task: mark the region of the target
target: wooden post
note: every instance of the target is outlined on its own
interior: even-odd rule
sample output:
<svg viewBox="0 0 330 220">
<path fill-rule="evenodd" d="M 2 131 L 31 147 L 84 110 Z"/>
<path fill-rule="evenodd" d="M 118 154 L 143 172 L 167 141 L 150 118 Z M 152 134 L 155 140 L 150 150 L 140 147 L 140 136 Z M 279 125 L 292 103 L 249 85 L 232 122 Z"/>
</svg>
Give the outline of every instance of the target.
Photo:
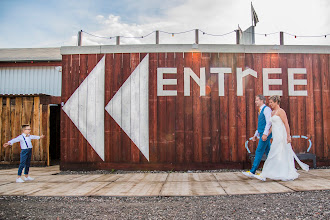
<svg viewBox="0 0 330 220">
<path fill-rule="evenodd" d="M 199 29 L 195 29 L 195 44 L 199 44 Z"/>
<path fill-rule="evenodd" d="M 156 44 L 159 44 L 159 30 L 157 30 L 156 33 Z"/>
<path fill-rule="evenodd" d="M 235 30 L 236 32 L 236 44 L 240 44 L 240 35 L 239 30 Z"/>
<path fill-rule="evenodd" d="M 82 31 L 81 29 L 78 33 L 78 46 L 82 46 Z"/>
<path fill-rule="evenodd" d="M 50 157 L 49 153 L 50 137 L 50 107 L 48 104 L 47 109 L 47 137 L 46 135 L 47 143 L 46 141 L 47 145 L 46 143 L 47 157 L 47 166 L 50 166 Z"/>
<path fill-rule="evenodd" d="M 116 45 L 120 45 L 120 36 L 116 36 Z"/>
<path fill-rule="evenodd" d="M 280 45 L 284 45 L 284 36 L 282 30 L 280 33 Z"/>
</svg>

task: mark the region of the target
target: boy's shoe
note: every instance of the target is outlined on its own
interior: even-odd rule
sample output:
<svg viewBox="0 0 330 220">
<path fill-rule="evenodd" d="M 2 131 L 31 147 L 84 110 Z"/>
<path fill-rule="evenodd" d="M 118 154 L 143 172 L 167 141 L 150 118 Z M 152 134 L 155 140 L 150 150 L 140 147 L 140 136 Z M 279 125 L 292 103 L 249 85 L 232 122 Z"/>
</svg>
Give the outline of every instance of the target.
<svg viewBox="0 0 330 220">
<path fill-rule="evenodd" d="M 21 178 L 17 178 L 16 181 L 16 183 L 21 183 L 26 182 Z"/>
<path fill-rule="evenodd" d="M 246 176 L 250 177 L 254 177 L 254 174 L 249 171 L 246 171 L 241 173 L 244 174 Z"/>
<path fill-rule="evenodd" d="M 25 177 L 25 181 L 33 181 L 35 179 L 29 176 L 27 177 Z"/>
</svg>

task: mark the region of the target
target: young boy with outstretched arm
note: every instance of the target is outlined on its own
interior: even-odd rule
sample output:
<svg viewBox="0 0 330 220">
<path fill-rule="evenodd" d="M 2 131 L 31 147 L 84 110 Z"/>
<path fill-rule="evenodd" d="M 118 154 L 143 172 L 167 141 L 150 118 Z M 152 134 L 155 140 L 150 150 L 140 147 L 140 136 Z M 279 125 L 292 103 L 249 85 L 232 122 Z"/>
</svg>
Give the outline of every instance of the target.
<svg viewBox="0 0 330 220">
<path fill-rule="evenodd" d="M 2 146 L 6 147 L 14 144 L 15 143 L 20 142 L 21 149 L 20 158 L 20 163 L 18 171 L 18 176 L 16 180 L 16 182 L 21 183 L 25 182 L 26 181 L 31 181 L 35 179 L 31 177 L 27 174 L 29 174 L 29 169 L 31 160 L 32 152 L 32 146 L 33 148 L 31 141 L 33 139 L 37 139 L 44 138 L 44 135 L 40 136 L 30 135 L 31 129 L 30 125 L 24 124 L 26 125 L 22 125 L 22 134 L 6 143 Z M 21 178 L 21 175 L 24 167 L 25 167 L 24 171 L 25 177 L 25 181 Z"/>
</svg>

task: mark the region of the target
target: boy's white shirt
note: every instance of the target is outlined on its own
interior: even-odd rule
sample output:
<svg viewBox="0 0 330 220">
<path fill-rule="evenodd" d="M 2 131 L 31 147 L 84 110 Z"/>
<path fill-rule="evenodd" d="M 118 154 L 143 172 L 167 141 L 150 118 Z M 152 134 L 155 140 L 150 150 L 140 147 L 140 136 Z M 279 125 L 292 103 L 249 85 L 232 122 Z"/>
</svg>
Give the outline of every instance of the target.
<svg viewBox="0 0 330 220">
<path fill-rule="evenodd" d="M 31 135 L 27 136 L 26 134 L 22 133 L 22 134 L 15 138 L 9 141 L 10 145 L 13 145 L 15 143 L 20 142 L 21 149 L 33 148 L 31 147 L 33 147 L 31 141 L 33 139 L 40 139 L 40 136 Z M 27 142 L 28 146 L 26 146 L 26 144 Z M 25 138 L 25 140 L 23 139 Z M 24 142 L 26 141 L 26 143 Z M 23 137 L 24 135 L 24 138 Z"/>
<path fill-rule="evenodd" d="M 263 113 L 265 117 L 266 121 L 266 124 L 265 129 L 262 135 L 264 135 L 268 136 L 270 128 L 272 124 L 270 118 L 271 120 L 271 113 L 272 111 L 270 107 L 264 104 L 259 108 L 260 110 L 260 111 L 266 106 L 266 108 L 265 108 Z M 259 137 L 261 136 L 258 131 L 257 129 L 254 135 L 255 137 Z"/>
</svg>

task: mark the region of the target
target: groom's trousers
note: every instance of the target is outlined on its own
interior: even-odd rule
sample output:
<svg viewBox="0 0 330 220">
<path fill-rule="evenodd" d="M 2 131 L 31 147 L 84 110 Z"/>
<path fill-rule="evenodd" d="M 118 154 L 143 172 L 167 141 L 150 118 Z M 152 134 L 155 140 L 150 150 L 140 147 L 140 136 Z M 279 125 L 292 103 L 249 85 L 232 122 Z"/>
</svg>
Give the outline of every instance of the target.
<svg viewBox="0 0 330 220">
<path fill-rule="evenodd" d="M 262 158 L 262 157 L 265 152 L 267 157 L 270 150 L 270 144 L 271 146 L 270 139 L 272 138 L 272 134 L 270 134 L 267 138 L 266 142 L 265 140 L 264 142 L 260 137 L 259 141 L 255 154 L 255 158 L 251 169 L 250 172 L 254 174 L 258 168 Z"/>
</svg>

